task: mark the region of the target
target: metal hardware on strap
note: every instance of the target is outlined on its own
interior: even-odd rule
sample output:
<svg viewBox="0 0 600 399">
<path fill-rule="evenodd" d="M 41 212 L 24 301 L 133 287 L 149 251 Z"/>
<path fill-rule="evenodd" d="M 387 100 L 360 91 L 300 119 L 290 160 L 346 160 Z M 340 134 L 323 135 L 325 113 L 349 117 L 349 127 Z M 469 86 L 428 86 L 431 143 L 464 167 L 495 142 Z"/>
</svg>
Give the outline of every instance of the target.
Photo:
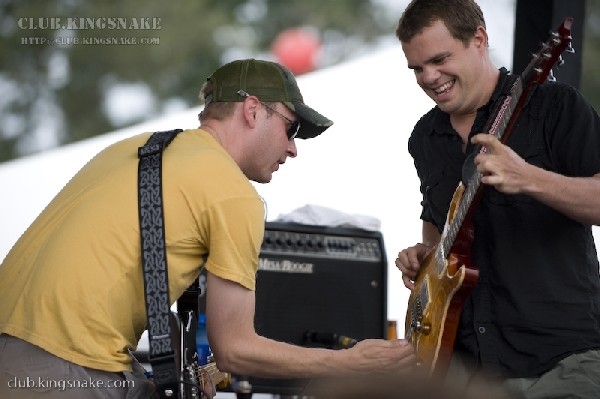
<svg viewBox="0 0 600 399">
<path fill-rule="evenodd" d="M 171 337 L 169 293 L 162 192 L 162 155 L 164 150 L 182 129 L 177 130 L 156 132 L 151 136 L 144 146 L 138 149 L 139 164 L 138 169 L 138 200 L 141 246 L 141 257 L 143 269 L 149 343 L 149 359 L 153 369 L 153 373 L 158 392 L 161 397 L 178 397 L 179 384 L 174 345 Z"/>
</svg>

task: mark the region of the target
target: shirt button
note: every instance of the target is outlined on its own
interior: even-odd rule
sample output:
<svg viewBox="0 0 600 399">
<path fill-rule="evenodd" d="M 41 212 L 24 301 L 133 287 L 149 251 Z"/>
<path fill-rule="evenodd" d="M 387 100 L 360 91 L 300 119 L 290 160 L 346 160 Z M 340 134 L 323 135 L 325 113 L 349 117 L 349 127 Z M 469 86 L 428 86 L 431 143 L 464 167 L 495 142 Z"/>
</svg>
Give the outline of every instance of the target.
<svg viewBox="0 0 600 399">
<path fill-rule="evenodd" d="M 481 325 L 478 329 L 479 333 L 484 334 L 486 332 L 486 328 L 482 326 Z"/>
</svg>

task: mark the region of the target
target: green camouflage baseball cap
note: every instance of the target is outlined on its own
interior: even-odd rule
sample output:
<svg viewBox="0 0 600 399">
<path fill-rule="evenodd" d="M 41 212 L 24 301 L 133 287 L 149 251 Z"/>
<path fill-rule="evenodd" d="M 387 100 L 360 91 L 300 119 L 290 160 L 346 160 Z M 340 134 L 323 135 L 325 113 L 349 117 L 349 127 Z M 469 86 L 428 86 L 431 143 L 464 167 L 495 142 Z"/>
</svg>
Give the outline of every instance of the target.
<svg viewBox="0 0 600 399">
<path fill-rule="evenodd" d="M 295 78 L 289 70 L 280 64 L 268 61 L 252 59 L 245 59 L 231 62 L 222 66 L 206 79 L 213 83 L 213 93 L 205 99 L 205 106 L 212 102 L 243 102 L 245 98 L 240 92 L 255 96 L 265 102 L 281 102 L 300 118 L 300 128 L 297 137 L 304 139 L 316 137 L 334 123 L 305 104 Z"/>
</svg>

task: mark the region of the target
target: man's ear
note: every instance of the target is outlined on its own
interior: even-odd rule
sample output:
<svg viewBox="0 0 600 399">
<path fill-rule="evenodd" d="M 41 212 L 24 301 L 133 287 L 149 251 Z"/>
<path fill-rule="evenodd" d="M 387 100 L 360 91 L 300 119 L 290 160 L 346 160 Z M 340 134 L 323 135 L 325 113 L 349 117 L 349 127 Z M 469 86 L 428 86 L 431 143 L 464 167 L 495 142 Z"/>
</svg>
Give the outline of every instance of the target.
<svg viewBox="0 0 600 399">
<path fill-rule="evenodd" d="M 473 41 L 477 48 L 483 49 L 487 49 L 488 45 L 488 35 L 486 30 L 483 26 L 479 26 L 476 31 L 473 38 Z"/>
<path fill-rule="evenodd" d="M 255 126 L 256 122 L 258 108 L 260 104 L 255 97 L 248 97 L 242 104 L 242 113 L 245 120 L 252 128 Z"/>
</svg>

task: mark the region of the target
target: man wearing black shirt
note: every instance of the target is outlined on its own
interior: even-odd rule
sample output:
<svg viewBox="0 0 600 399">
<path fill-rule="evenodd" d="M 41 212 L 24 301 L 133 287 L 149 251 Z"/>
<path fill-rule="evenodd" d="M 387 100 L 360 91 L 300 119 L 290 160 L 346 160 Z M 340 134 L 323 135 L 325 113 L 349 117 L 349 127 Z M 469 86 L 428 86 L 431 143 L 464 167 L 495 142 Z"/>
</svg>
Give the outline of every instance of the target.
<svg viewBox="0 0 600 399">
<path fill-rule="evenodd" d="M 403 274 L 404 284 L 411 290 L 424 256 L 438 244 L 445 225 L 453 194 L 459 182 L 476 169 L 482 175 L 483 195 L 473 214 L 474 234 L 470 256 L 479 271 L 479 279 L 463 307 L 449 373 L 455 372 L 460 363 L 470 377 L 480 372 L 499 376 L 508 389 L 526 398 L 600 398 L 600 284 L 598 260 L 591 227 L 600 224 L 600 120 L 596 111 L 578 91 L 566 84 L 546 82 L 535 89 L 506 145 L 490 134 L 481 134 L 505 86 L 513 80 L 507 69 L 495 67 L 490 59 L 484 17 L 478 5 L 473 0 L 413 0 L 403 13 L 396 32 L 410 68 L 414 71 L 417 83 L 437 104 L 416 125 L 409 140 L 409 149 L 421 182 L 423 233 L 423 242 L 399 252 L 396 264 Z M 477 145 L 487 147 L 487 153 L 477 153 Z"/>
</svg>

